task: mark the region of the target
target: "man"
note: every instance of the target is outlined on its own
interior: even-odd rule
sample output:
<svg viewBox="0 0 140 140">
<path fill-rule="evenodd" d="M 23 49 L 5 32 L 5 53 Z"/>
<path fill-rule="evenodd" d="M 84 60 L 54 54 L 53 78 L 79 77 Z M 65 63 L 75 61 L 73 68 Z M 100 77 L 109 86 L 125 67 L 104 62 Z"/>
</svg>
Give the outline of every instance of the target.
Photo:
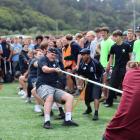
<svg viewBox="0 0 140 140">
<path fill-rule="evenodd" d="M 127 42 L 130 46 L 133 51 L 133 46 L 135 41 L 133 37 L 134 35 L 134 31 L 132 29 L 128 29 L 127 32 L 127 37 L 126 44 Z"/>
<path fill-rule="evenodd" d="M 102 140 L 139 140 L 140 138 L 140 116 L 139 106 L 140 100 L 140 84 L 139 86 L 140 80 L 140 64 L 133 62 L 131 62 L 128 64 L 130 69 L 126 74 L 123 83 L 123 92 L 120 104 L 115 115 L 107 127 L 104 135 L 104 139 Z"/>
<path fill-rule="evenodd" d="M 88 33 L 87 31 L 86 37 L 88 41 L 89 42 L 90 42 L 89 46 L 88 47 L 90 50 L 90 55 L 92 59 L 94 59 L 96 51 L 97 41 L 95 40 L 96 34 L 94 31 L 89 31 Z"/>
<path fill-rule="evenodd" d="M 107 72 L 111 69 L 109 68 L 113 65 L 113 61 L 115 57 L 115 65 L 114 65 L 110 81 L 110 86 L 118 89 L 119 88 L 120 88 L 124 77 L 126 72 L 126 65 L 128 61 L 129 61 L 131 57 L 131 53 L 132 51 L 130 45 L 124 42 L 123 41 L 123 35 L 121 31 L 119 30 L 117 30 L 113 32 L 113 37 L 116 43 L 113 45 L 110 51 L 110 57 L 108 65 L 106 70 Z M 106 107 L 111 107 L 113 104 L 113 98 L 115 97 L 115 93 L 116 92 L 109 90 L 109 96 L 106 102 L 107 102 Z"/>
<path fill-rule="evenodd" d="M 34 47 L 35 50 L 40 48 L 40 45 L 43 40 L 43 36 L 40 35 L 36 37 L 36 45 Z"/>
<path fill-rule="evenodd" d="M 140 62 L 140 26 L 138 26 L 136 30 L 136 32 L 137 40 L 134 42 L 133 53 L 132 52 L 133 56 L 132 54 L 133 58 L 131 58 L 135 61 Z"/>
<path fill-rule="evenodd" d="M 64 37 L 66 38 L 63 38 L 63 47 L 64 45 L 62 52 L 63 57 L 63 61 L 64 67 L 67 72 L 72 72 L 72 70 L 79 66 L 80 59 L 81 55 L 80 57 L 79 53 L 81 49 L 79 45 L 74 41 L 73 42 L 73 38 L 71 34 L 70 36 L 69 34 Z M 72 94 L 75 92 L 74 87 L 74 80 L 71 76 L 67 75 L 67 91 Z"/>
<path fill-rule="evenodd" d="M 109 60 L 109 56 L 110 50 L 112 46 L 112 44 L 113 46 L 115 42 L 110 38 L 110 34 L 109 33 L 110 31 L 108 27 L 103 27 L 99 30 L 101 31 L 102 40 L 100 44 L 98 45 L 96 50 L 98 54 L 99 56 L 100 54 L 100 58 L 99 60 L 101 64 L 104 68 L 105 70 L 106 68 Z M 105 80 L 103 81 L 107 86 L 108 84 L 108 78 L 110 74 L 109 73 L 108 71 L 106 74 L 105 72 L 103 79 Z M 103 93 L 104 95 L 102 99 L 104 100 L 108 98 L 108 90 L 104 88 L 103 89 Z M 105 101 L 104 103 L 106 103 Z"/>
<path fill-rule="evenodd" d="M 53 103 L 53 102 L 57 102 L 63 104 L 65 104 L 66 113 L 65 114 L 65 120 L 63 124 L 65 126 L 78 126 L 78 124 L 73 121 L 71 116 L 72 112 L 73 96 L 57 88 L 57 83 L 59 79 L 59 75 L 60 71 L 58 63 L 55 61 L 57 52 L 55 48 L 49 48 L 46 56 L 43 57 L 39 60 L 38 65 L 38 76 L 36 86 L 37 90 L 37 94 L 44 100 L 44 115 L 45 119 L 44 128 L 49 129 L 53 128 L 52 127 L 50 121 L 50 114 Z"/>
<path fill-rule="evenodd" d="M 13 74 L 15 74 L 15 72 L 19 70 L 19 56 L 22 50 L 22 46 L 19 42 L 19 40 L 17 36 L 15 39 L 14 37 L 14 43 L 11 45 L 13 46 L 12 49 L 12 62 L 13 70 Z"/>
<path fill-rule="evenodd" d="M 82 59 L 79 66 L 78 73 L 80 75 L 84 76 L 84 77 L 97 82 L 101 82 L 101 80 L 104 70 L 100 63 L 95 59 L 92 59 L 90 55 L 90 50 L 87 48 L 85 48 L 81 50 L 80 53 L 82 55 Z M 87 110 L 83 113 L 86 114 L 90 114 L 92 111 L 90 104 L 90 101 L 91 103 L 94 99 L 94 106 L 95 110 L 93 118 L 94 122 L 96 120 L 98 120 L 98 113 L 99 105 L 99 101 L 101 94 L 101 87 L 94 85 L 90 83 L 88 83 L 86 88 L 85 95 L 85 103 L 87 107 Z"/>
</svg>

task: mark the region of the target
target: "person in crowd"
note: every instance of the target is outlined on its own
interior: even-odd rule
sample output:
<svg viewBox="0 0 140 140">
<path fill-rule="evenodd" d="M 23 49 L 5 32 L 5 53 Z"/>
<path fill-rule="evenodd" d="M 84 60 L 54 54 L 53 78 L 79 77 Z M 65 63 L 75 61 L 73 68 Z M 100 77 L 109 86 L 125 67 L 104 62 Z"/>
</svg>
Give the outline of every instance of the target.
<svg viewBox="0 0 140 140">
<path fill-rule="evenodd" d="M 90 46 L 86 47 L 90 49 L 90 53 L 92 54 L 90 54 L 92 59 L 94 59 L 95 56 L 97 43 L 95 39 L 96 37 L 96 33 L 93 31 L 89 31 L 88 33 L 87 31 L 86 37 L 88 41 L 89 42 L 91 43 L 88 45 Z"/>
<path fill-rule="evenodd" d="M 105 70 L 107 66 L 109 60 L 110 50 L 112 46 L 112 44 L 113 46 L 115 42 L 110 38 L 110 31 L 108 27 L 103 27 L 101 28 L 100 29 L 102 38 L 103 38 L 100 44 L 98 45 L 96 50 L 97 54 L 101 55 L 100 56 L 100 59 L 99 60 L 101 64 L 104 68 Z M 104 80 L 104 84 L 108 85 L 108 79 L 107 81 L 109 74 L 110 76 L 109 72 L 107 73 L 105 73 L 103 78 Z M 103 95 L 104 93 L 103 97 L 103 101 L 104 100 L 108 98 L 108 90 L 104 88 L 103 89 Z"/>
<path fill-rule="evenodd" d="M 128 61 L 129 61 L 131 57 L 132 49 L 129 44 L 124 42 L 122 36 L 123 36 L 122 31 L 118 30 L 117 30 L 113 32 L 113 37 L 116 43 L 112 46 L 110 52 L 110 56 L 108 65 L 106 69 L 107 73 L 110 69 L 110 67 L 113 66 L 113 69 L 111 76 L 110 82 L 110 86 L 116 88 L 116 89 L 121 88 L 122 82 L 126 72 L 126 65 Z M 111 107 L 113 104 L 113 100 L 115 96 L 115 92 L 111 90 L 109 90 L 109 96 L 107 100 L 106 101 L 107 104 L 104 106 L 108 107 Z M 115 62 L 114 67 L 113 65 L 113 61 L 115 57 Z"/>
<path fill-rule="evenodd" d="M 58 63 L 55 61 L 57 52 L 55 48 L 49 48 L 46 56 L 45 56 L 39 60 L 38 65 L 38 76 L 36 86 L 37 90 L 37 94 L 44 100 L 45 104 L 44 103 L 44 108 L 45 122 L 43 127 L 47 129 L 51 129 L 52 127 L 50 121 L 50 114 L 52 105 L 54 101 L 56 102 L 65 104 L 66 113 L 65 114 L 65 120 L 63 124 L 65 126 L 78 126 L 78 124 L 73 121 L 72 120 L 71 114 L 72 112 L 73 96 L 69 94 L 64 91 L 57 88 L 58 75 L 60 72 L 58 67 L 59 67 Z"/>
<path fill-rule="evenodd" d="M 26 76 L 27 74 L 29 62 L 28 49 L 28 45 L 26 44 L 23 45 L 23 50 L 21 52 L 19 56 L 19 64 L 21 75 L 19 78 L 20 90 L 18 94 L 20 95 L 24 95 L 21 97 L 26 98 L 27 94 L 27 84 L 26 86 L 27 78 Z"/>
<path fill-rule="evenodd" d="M 67 72 L 72 72 L 72 70 L 78 68 L 81 56 L 80 57 L 79 53 L 81 49 L 80 47 L 74 40 L 73 42 L 73 38 L 72 35 L 65 35 L 67 36 L 63 38 L 63 48 L 62 52 L 63 60 L 64 67 Z M 67 91 L 72 94 L 75 92 L 74 87 L 75 85 L 74 80 L 71 76 L 67 75 Z"/>
<path fill-rule="evenodd" d="M 133 51 L 133 46 L 135 41 L 133 37 L 134 36 L 134 32 L 133 29 L 128 29 L 127 32 L 127 38 L 126 43 L 128 43 L 132 49 Z"/>
<path fill-rule="evenodd" d="M 36 37 L 35 42 L 36 40 L 36 45 L 34 47 L 35 50 L 40 48 L 40 45 L 43 40 L 43 36 L 41 35 L 40 35 Z"/>
<path fill-rule="evenodd" d="M 140 136 L 139 129 L 140 131 L 140 113 L 139 109 L 140 95 L 140 85 L 139 87 L 140 79 L 140 63 L 136 62 L 129 62 L 127 66 L 127 68 L 128 72 L 127 72 L 123 81 L 123 91 L 121 100 L 115 115 L 106 128 L 103 140 L 139 140 Z"/>
<path fill-rule="evenodd" d="M 19 40 L 17 36 L 15 39 L 14 37 L 14 43 L 12 45 L 12 63 L 13 71 L 13 75 L 15 75 L 15 72 L 20 70 L 19 65 L 19 56 L 22 50 L 22 46 L 19 42 Z"/>
<path fill-rule="evenodd" d="M 3 78 L 6 83 L 6 71 L 7 73 L 10 69 L 10 65 L 11 61 L 12 53 L 11 45 L 6 42 L 6 38 L 4 38 L 3 40 L 2 38 L 1 47 L 1 67 L 3 71 L 3 76 L 2 80 L 3 82 Z M 6 70 L 5 68 L 4 64 L 5 66 L 6 64 Z"/>
<path fill-rule="evenodd" d="M 80 75 L 91 80 L 101 83 L 101 81 L 104 71 L 104 69 L 100 63 L 95 59 L 91 58 L 90 53 L 90 49 L 86 48 L 85 48 L 81 50 L 80 53 L 82 56 L 82 58 L 79 66 L 78 73 Z M 85 102 L 87 109 L 84 113 L 85 114 L 90 114 L 92 111 L 90 104 L 90 102 L 94 101 L 94 106 L 95 110 L 93 118 L 94 122 L 96 120 L 98 120 L 99 101 L 99 100 L 101 96 L 101 87 L 95 85 L 91 83 L 87 83 L 86 87 L 85 96 Z"/>
<path fill-rule="evenodd" d="M 137 39 L 134 43 L 133 52 L 132 54 L 133 58 L 131 58 L 135 61 L 136 61 L 140 62 L 140 27 L 139 25 L 136 29 L 136 33 Z"/>
</svg>

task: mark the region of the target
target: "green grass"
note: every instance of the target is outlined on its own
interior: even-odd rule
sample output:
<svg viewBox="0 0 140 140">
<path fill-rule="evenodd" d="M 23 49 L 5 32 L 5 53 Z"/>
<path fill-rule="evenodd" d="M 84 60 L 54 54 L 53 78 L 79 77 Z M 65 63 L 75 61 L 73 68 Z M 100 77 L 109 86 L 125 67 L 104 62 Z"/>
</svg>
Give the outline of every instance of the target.
<svg viewBox="0 0 140 140">
<path fill-rule="evenodd" d="M 38 113 L 33 112 L 33 110 L 34 104 L 26 104 L 24 100 L 19 97 L 20 98 L 2 98 L 5 97 L 18 97 L 17 92 L 17 84 L 15 83 L 13 84 L 7 84 L 3 85 L 3 89 L 0 92 L 0 140 L 53 140 L 101 140 L 103 134 L 106 126 L 109 121 L 112 117 L 117 107 L 116 106 L 112 108 L 107 109 L 101 105 L 99 113 L 100 120 L 96 122 L 92 121 L 92 115 L 87 116 L 83 116 L 82 113 L 83 112 L 85 108 L 83 103 L 82 102 L 78 104 L 78 105 L 75 109 L 73 115 L 73 119 L 77 122 L 78 122 L 80 126 L 76 128 L 66 128 L 62 126 L 61 127 L 62 121 L 54 120 L 52 117 L 52 124 L 54 129 L 50 130 L 43 129 L 42 127 L 43 121 L 43 117 L 40 117 Z M 57 113 L 59 112 L 55 111 L 55 115 L 59 114 Z"/>
</svg>

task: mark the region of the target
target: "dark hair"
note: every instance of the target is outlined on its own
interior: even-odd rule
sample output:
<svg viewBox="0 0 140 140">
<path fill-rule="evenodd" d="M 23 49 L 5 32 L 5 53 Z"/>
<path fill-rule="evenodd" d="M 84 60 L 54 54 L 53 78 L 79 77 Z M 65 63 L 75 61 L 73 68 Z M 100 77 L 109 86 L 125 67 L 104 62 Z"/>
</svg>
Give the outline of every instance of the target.
<svg viewBox="0 0 140 140">
<path fill-rule="evenodd" d="M 104 27 L 100 28 L 100 31 L 104 31 L 108 33 L 110 32 L 109 29 L 109 27 Z"/>
<path fill-rule="evenodd" d="M 102 30 L 100 29 L 102 28 L 98 27 L 96 29 L 95 27 L 95 32 L 98 33 Z"/>
<path fill-rule="evenodd" d="M 123 36 L 123 34 L 121 30 L 115 30 L 112 35 L 115 36 Z"/>
<path fill-rule="evenodd" d="M 72 41 L 73 40 L 73 36 L 71 34 L 67 34 L 69 35 L 66 35 L 66 39 L 69 41 Z"/>
<path fill-rule="evenodd" d="M 41 35 L 40 35 L 36 37 L 36 40 L 40 39 L 42 41 L 43 40 L 43 36 Z"/>
</svg>

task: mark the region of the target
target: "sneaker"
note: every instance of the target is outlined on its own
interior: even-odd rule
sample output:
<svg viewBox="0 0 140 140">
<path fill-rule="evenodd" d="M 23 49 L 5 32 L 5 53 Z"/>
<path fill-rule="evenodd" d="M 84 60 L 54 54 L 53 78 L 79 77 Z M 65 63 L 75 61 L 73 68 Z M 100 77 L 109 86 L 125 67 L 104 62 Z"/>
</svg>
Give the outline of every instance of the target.
<svg viewBox="0 0 140 140">
<path fill-rule="evenodd" d="M 35 105 L 34 110 L 36 113 L 41 113 L 42 111 L 40 105 Z"/>
<path fill-rule="evenodd" d="M 83 115 L 90 114 L 92 111 L 91 107 L 89 107 L 83 114 Z"/>
<path fill-rule="evenodd" d="M 78 124 L 71 120 L 67 121 L 64 121 L 62 125 L 65 126 L 77 126 L 75 127 L 80 126 Z"/>
<path fill-rule="evenodd" d="M 22 90 L 20 90 L 18 93 L 19 96 L 22 96 L 26 93 Z"/>
<path fill-rule="evenodd" d="M 27 98 L 27 94 L 26 93 L 22 96 L 21 97 L 22 99 L 26 99 Z"/>
<path fill-rule="evenodd" d="M 46 129 L 52 129 L 52 127 L 50 121 L 48 121 L 44 123 L 43 127 Z"/>
<path fill-rule="evenodd" d="M 65 114 L 59 114 L 57 118 L 55 119 L 58 120 L 64 120 L 65 118 Z"/>
<path fill-rule="evenodd" d="M 99 119 L 98 116 L 99 115 L 94 115 L 92 120 L 95 121 L 97 121 Z"/>
<path fill-rule="evenodd" d="M 28 97 L 26 101 L 24 102 L 27 103 L 31 103 L 31 98 Z"/>
<path fill-rule="evenodd" d="M 114 105 L 112 104 L 106 104 L 103 106 L 108 107 L 112 107 Z"/>
</svg>

